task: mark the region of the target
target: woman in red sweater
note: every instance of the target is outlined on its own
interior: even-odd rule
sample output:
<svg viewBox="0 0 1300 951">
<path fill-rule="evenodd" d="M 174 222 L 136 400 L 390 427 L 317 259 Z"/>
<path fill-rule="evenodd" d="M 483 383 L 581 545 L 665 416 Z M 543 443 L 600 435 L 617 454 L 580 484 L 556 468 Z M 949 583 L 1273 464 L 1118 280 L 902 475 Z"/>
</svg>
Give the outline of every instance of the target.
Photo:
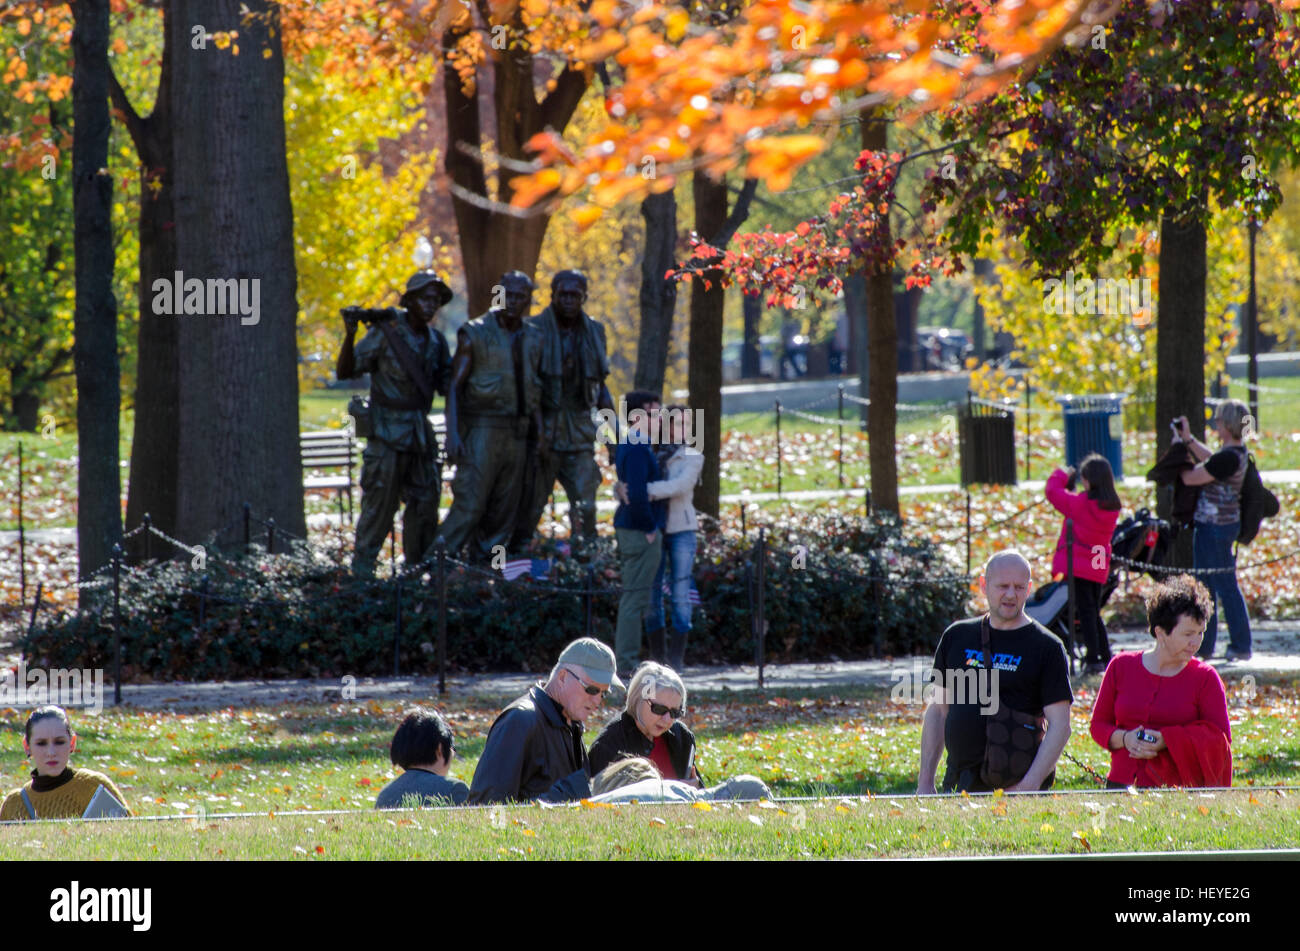
<svg viewBox="0 0 1300 951">
<path fill-rule="evenodd" d="M 1083 642 L 1086 648 L 1085 673 L 1091 674 L 1104 672 L 1111 656 L 1107 632 L 1100 616 L 1102 587 L 1108 577 L 1111 555 L 1111 543 L 1121 504 L 1115 488 L 1113 472 L 1108 461 L 1098 454 L 1091 454 L 1083 459 L 1078 471 L 1083 492 L 1070 492 L 1075 470 L 1057 468 L 1046 482 L 1045 497 L 1067 519 L 1073 519 L 1073 547 L 1071 553 L 1075 586 L 1076 613 Z M 1052 562 L 1053 577 L 1067 575 L 1066 532 L 1063 524 Z"/>
<path fill-rule="evenodd" d="M 1112 752 L 1108 788 L 1162 786 L 1231 786 L 1231 737 L 1224 686 L 1215 669 L 1196 657 L 1212 607 L 1208 589 L 1189 576 L 1181 575 L 1157 586 L 1147 600 L 1148 625 L 1156 645 L 1144 652 L 1119 653 L 1105 672 L 1092 713 L 1090 734 L 1098 744 Z"/>
</svg>

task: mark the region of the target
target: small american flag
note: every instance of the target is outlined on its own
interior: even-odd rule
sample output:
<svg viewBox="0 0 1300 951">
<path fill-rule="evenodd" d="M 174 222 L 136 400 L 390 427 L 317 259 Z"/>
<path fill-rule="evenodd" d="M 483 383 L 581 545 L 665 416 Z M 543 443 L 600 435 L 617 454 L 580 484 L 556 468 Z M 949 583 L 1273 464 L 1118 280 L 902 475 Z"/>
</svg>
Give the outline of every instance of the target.
<svg viewBox="0 0 1300 951">
<path fill-rule="evenodd" d="M 692 580 L 688 596 L 688 600 L 689 604 L 695 607 L 699 606 L 701 602 L 698 590 Z M 669 582 L 665 581 L 663 585 L 663 597 L 671 597 L 671 590 Z"/>
<path fill-rule="evenodd" d="M 522 558 L 507 561 L 501 570 L 504 578 L 510 581 L 514 581 L 526 574 L 530 574 L 535 579 L 544 579 L 549 573 L 551 566 L 551 560 L 538 558 Z"/>
</svg>

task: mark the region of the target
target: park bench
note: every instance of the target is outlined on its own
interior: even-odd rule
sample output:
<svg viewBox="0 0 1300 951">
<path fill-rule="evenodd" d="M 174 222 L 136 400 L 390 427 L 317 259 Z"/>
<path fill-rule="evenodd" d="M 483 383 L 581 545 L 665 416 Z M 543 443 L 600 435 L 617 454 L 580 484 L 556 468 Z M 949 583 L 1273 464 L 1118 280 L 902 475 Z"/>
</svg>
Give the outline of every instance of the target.
<svg viewBox="0 0 1300 951">
<path fill-rule="evenodd" d="M 356 439 L 348 429 L 300 433 L 300 453 L 302 468 L 304 473 L 303 486 L 305 493 L 316 491 L 336 491 L 340 517 L 344 515 L 344 496 L 347 501 L 347 517 L 350 523 L 353 514 L 352 487 L 354 482 L 353 471 L 356 461 Z M 317 475 L 307 475 L 312 470 L 335 470 L 335 474 Z"/>
<path fill-rule="evenodd" d="M 356 464 L 357 439 L 346 429 L 300 433 L 300 456 L 304 474 L 303 485 L 305 493 L 316 491 L 336 491 L 340 517 L 344 516 L 344 500 L 345 496 L 347 517 L 350 523 L 353 516 L 352 488 L 354 483 L 353 471 Z M 439 443 L 439 463 L 446 466 L 445 440 L 446 423 L 444 414 L 432 414 L 430 419 Z M 340 470 L 337 474 L 307 475 L 312 470 Z"/>
</svg>

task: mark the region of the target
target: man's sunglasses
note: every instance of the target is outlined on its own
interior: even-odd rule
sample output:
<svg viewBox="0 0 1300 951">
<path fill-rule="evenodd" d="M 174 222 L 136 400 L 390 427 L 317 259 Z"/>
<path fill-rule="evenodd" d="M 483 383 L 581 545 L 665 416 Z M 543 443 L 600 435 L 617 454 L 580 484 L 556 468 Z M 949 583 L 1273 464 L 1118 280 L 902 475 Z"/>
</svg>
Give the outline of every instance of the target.
<svg viewBox="0 0 1300 951">
<path fill-rule="evenodd" d="M 662 716 L 666 713 L 670 715 L 673 720 L 679 719 L 684 715 L 684 711 L 681 707 L 672 708 L 654 701 L 647 698 L 646 702 L 648 703 L 652 712 L 656 716 Z"/>
<path fill-rule="evenodd" d="M 577 672 L 570 668 L 563 668 L 578 679 L 584 690 L 590 696 L 604 695 L 608 690 L 608 688 L 602 688 L 593 684 L 587 683 Z"/>
</svg>

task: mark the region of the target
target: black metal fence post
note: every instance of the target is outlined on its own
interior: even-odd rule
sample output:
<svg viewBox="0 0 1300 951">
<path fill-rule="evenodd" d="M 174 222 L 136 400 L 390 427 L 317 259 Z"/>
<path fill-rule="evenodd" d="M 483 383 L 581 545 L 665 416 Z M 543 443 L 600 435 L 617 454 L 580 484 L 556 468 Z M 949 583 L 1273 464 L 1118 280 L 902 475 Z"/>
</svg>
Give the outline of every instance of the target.
<svg viewBox="0 0 1300 951">
<path fill-rule="evenodd" d="M 275 520 L 272 518 L 267 520 L 268 535 L 267 548 L 268 554 L 274 554 L 275 524 Z"/>
<path fill-rule="evenodd" d="M 966 559 L 966 574 L 969 576 L 971 572 L 972 554 L 971 531 L 971 517 L 972 503 L 969 488 L 965 490 L 965 497 Z"/>
<path fill-rule="evenodd" d="M 206 624 L 206 607 L 209 585 L 209 576 L 205 574 L 201 577 L 200 588 L 200 594 L 198 618 L 198 631 L 200 634 L 205 630 Z"/>
<path fill-rule="evenodd" d="M 766 630 L 765 605 L 766 547 L 765 527 L 760 527 L 755 551 L 757 561 L 755 575 L 758 627 L 756 645 L 756 662 L 758 670 L 758 687 L 763 690 L 764 684 L 765 639 Z"/>
<path fill-rule="evenodd" d="M 1025 421 L 1026 445 L 1025 454 L 1026 474 L 1026 481 L 1030 480 L 1031 466 L 1031 432 L 1032 422 L 1031 399 L 1031 387 L 1026 379 L 1026 402 Z"/>
<path fill-rule="evenodd" d="M 147 512 L 143 515 L 142 522 L 144 529 L 144 553 L 146 562 L 152 559 L 152 533 L 151 516 Z"/>
<path fill-rule="evenodd" d="M 43 591 L 43 582 L 38 582 L 30 615 L 28 630 L 28 636 L 29 640 L 33 636 L 38 612 L 41 602 Z"/>
<path fill-rule="evenodd" d="M 438 602 L 437 659 L 439 674 L 439 693 L 444 696 L 446 692 L 446 547 L 444 539 L 438 538 L 436 545 L 436 586 Z"/>
<path fill-rule="evenodd" d="M 837 386 L 838 392 L 837 424 L 838 434 L 838 485 L 841 490 L 844 486 L 843 463 L 843 435 L 844 386 L 842 383 Z"/>
<path fill-rule="evenodd" d="M 113 559 L 114 639 L 114 704 L 121 706 L 121 628 L 120 605 L 120 573 L 122 557 L 122 549 L 119 544 L 115 544 L 112 550 Z"/>
<path fill-rule="evenodd" d="M 746 536 L 747 533 L 746 528 L 746 514 L 744 501 L 738 504 L 740 519 L 741 532 L 742 538 Z"/>
<path fill-rule="evenodd" d="M 25 605 L 26 601 L 25 543 L 25 531 L 23 505 L 24 489 L 24 468 L 23 445 L 20 440 L 18 444 L 18 496 L 17 500 L 19 545 L 20 591 L 20 605 Z"/>
<path fill-rule="evenodd" d="M 400 647 L 403 630 L 402 579 L 401 574 L 395 574 L 395 613 L 393 655 L 393 676 L 400 676 Z"/>
<path fill-rule="evenodd" d="M 1076 612 L 1075 589 L 1075 578 L 1073 566 L 1074 532 L 1073 519 L 1067 519 L 1065 527 L 1066 563 L 1068 592 L 1067 633 L 1066 643 L 1069 655 L 1070 673 L 1074 675 L 1076 668 L 1075 645 L 1075 624 Z"/>
<path fill-rule="evenodd" d="M 782 461 L 781 438 L 781 401 L 776 399 L 775 404 L 776 451 L 777 467 L 777 494 L 779 499 L 782 493 Z"/>
<path fill-rule="evenodd" d="M 243 530 L 245 554 L 249 551 L 251 543 L 251 513 L 250 504 L 246 502 L 242 505 L 243 515 Z"/>
<path fill-rule="evenodd" d="M 585 602 L 585 637 L 592 637 L 594 618 L 593 620 L 594 600 L 595 570 L 594 566 L 588 565 L 586 570 L 584 598 Z"/>
</svg>

